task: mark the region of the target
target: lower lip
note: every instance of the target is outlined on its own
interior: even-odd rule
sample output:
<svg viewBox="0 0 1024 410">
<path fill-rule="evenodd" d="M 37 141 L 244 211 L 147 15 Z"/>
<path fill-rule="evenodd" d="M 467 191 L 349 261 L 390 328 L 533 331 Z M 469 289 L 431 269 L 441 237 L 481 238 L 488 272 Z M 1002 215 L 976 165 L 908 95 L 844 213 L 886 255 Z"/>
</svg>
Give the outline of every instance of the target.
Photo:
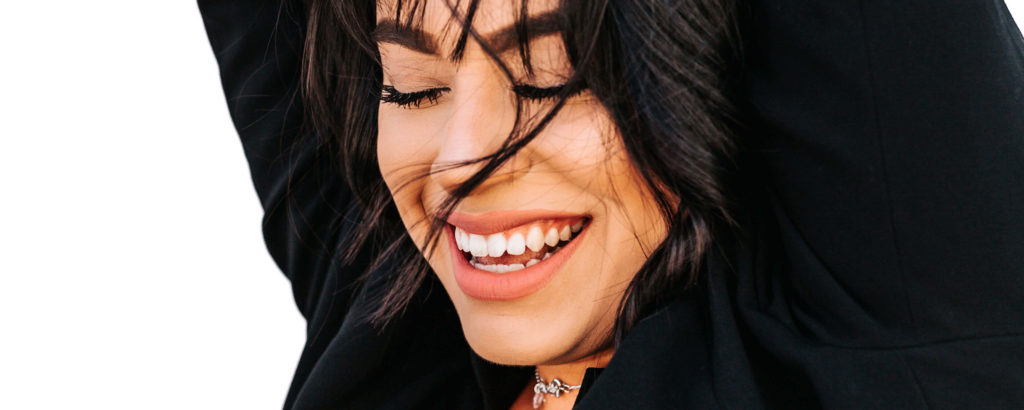
<svg viewBox="0 0 1024 410">
<path fill-rule="evenodd" d="M 589 229 L 589 223 L 586 228 L 556 253 L 544 260 L 529 267 L 516 271 L 498 274 L 474 268 L 463 255 L 456 245 L 453 231 L 450 226 L 446 227 L 455 280 L 460 289 L 469 296 L 476 299 L 492 301 L 506 301 L 518 299 L 529 295 L 543 288 L 573 254 L 580 240 Z"/>
</svg>

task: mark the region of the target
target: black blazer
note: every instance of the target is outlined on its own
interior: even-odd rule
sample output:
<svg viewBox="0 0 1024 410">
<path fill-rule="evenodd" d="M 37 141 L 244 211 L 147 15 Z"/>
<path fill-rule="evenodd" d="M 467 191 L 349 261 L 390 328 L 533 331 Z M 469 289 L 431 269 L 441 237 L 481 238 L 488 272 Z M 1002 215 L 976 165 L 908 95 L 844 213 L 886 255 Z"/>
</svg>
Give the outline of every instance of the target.
<svg viewBox="0 0 1024 410">
<path fill-rule="evenodd" d="M 747 141 L 754 154 L 745 171 L 756 176 L 745 216 L 747 234 L 721 238 L 707 259 L 702 284 L 643 321 L 631 332 L 606 369 L 589 370 L 577 408 L 1024 408 L 1024 43 L 1002 0 L 904 0 L 900 1 L 750 0 L 742 30 L 747 41 L 746 98 L 752 121 Z M 349 318 L 374 306 L 373 294 L 385 285 L 379 270 L 362 286 L 349 286 L 364 266 L 341 266 L 334 255 L 353 226 L 350 196 L 331 159 L 298 132 L 303 110 L 296 91 L 305 19 L 299 5 L 278 1 L 199 0 L 204 21 L 219 64 L 226 96 L 265 210 L 264 235 L 271 254 L 292 283 L 297 305 L 308 321 L 308 339 L 284 408 L 507 408 L 530 377 L 531 369 L 490 365 L 474 355 L 463 339 L 453 307 L 438 283 L 428 282 L 405 317 L 381 333 Z"/>
</svg>

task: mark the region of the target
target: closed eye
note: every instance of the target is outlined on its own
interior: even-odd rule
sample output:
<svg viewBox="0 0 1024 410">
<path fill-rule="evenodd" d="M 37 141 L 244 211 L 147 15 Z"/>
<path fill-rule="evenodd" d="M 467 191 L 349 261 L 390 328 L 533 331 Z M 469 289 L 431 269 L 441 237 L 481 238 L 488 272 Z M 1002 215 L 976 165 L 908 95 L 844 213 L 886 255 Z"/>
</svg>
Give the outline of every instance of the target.
<svg viewBox="0 0 1024 410">
<path fill-rule="evenodd" d="M 382 85 L 380 101 L 387 103 L 394 104 L 402 108 L 420 108 L 425 101 L 432 106 L 446 92 L 450 91 L 450 88 L 435 88 L 411 92 L 400 92 L 390 85 Z M 548 87 L 538 87 L 526 84 L 518 84 L 513 86 L 512 90 L 520 97 L 537 101 L 553 99 L 562 96 L 569 98 L 584 92 L 585 87 L 577 85 L 568 90 L 569 83 Z"/>
<path fill-rule="evenodd" d="M 437 102 L 438 98 L 444 93 L 451 90 L 448 88 L 436 88 L 406 93 L 400 92 L 390 85 L 382 85 L 380 101 L 393 104 L 403 108 L 419 108 L 425 100 L 431 105 Z"/>
</svg>

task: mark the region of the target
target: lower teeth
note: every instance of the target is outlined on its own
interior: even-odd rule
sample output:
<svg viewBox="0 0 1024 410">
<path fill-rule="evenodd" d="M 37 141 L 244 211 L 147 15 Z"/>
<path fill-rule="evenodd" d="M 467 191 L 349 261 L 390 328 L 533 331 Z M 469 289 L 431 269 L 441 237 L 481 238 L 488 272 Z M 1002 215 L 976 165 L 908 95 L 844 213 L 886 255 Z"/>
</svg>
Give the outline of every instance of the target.
<svg viewBox="0 0 1024 410">
<path fill-rule="evenodd" d="M 488 271 L 494 273 L 506 273 L 521 270 L 534 265 L 542 261 L 547 259 L 562 248 L 558 247 L 551 252 L 546 253 L 541 259 L 532 259 L 523 264 L 511 264 L 507 265 L 503 264 L 486 264 L 478 262 L 474 260 L 469 261 L 470 265 L 477 269 Z"/>
</svg>

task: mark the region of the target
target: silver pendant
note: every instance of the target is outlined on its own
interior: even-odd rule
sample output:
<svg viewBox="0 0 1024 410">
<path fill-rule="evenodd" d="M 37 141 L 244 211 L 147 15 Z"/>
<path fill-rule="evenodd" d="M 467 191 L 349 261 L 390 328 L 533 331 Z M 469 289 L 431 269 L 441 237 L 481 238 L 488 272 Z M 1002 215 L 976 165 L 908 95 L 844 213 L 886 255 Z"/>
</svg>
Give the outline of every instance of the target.
<svg viewBox="0 0 1024 410">
<path fill-rule="evenodd" d="M 536 383 L 534 387 L 533 408 L 538 410 L 546 400 L 544 396 L 546 394 L 554 395 L 557 399 L 563 393 L 568 393 L 569 391 L 579 389 L 582 385 L 570 386 L 564 383 L 557 378 L 552 379 L 549 383 L 545 384 L 536 371 L 535 373 Z"/>
</svg>

